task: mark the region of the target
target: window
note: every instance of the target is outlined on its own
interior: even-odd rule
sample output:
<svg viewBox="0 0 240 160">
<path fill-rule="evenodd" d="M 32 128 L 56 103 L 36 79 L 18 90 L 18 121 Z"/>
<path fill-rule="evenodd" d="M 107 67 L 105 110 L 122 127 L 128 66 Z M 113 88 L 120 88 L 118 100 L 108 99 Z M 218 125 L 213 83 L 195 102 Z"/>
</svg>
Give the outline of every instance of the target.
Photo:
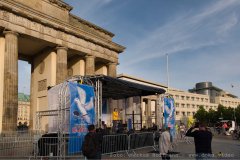
<svg viewBox="0 0 240 160">
<path fill-rule="evenodd" d="M 187 112 L 187 116 L 190 116 L 190 112 Z"/>
<path fill-rule="evenodd" d="M 179 111 L 176 111 L 176 115 L 179 115 Z"/>
<path fill-rule="evenodd" d="M 191 98 L 187 96 L 186 99 L 189 100 Z"/>
<path fill-rule="evenodd" d="M 185 104 L 181 104 L 181 107 L 184 108 L 185 108 Z"/>
<path fill-rule="evenodd" d="M 191 100 L 194 101 L 194 97 L 191 97 Z"/>
<path fill-rule="evenodd" d="M 181 96 L 181 99 L 184 100 L 184 96 Z"/>
<path fill-rule="evenodd" d="M 190 104 L 187 104 L 187 108 L 190 108 Z"/>
<path fill-rule="evenodd" d="M 179 103 L 176 103 L 176 108 L 180 107 L 179 106 Z"/>
<path fill-rule="evenodd" d="M 192 105 L 192 108 L 195 108 L 195 105 Z"/>
<path fill-rule="evenodd" d="M 185 112 L 182 112 L 182 115 L 185 116 Z"/>
<path fill-rule="evenodd" d="M 192 112 L 193 115 L 195 115 L 195 112 Z"/>
<path fill-rule="evenodd" d="M 177 95 L 175 95 L 176 99 L 179 99 L 179 96 Z"/>
</svg>

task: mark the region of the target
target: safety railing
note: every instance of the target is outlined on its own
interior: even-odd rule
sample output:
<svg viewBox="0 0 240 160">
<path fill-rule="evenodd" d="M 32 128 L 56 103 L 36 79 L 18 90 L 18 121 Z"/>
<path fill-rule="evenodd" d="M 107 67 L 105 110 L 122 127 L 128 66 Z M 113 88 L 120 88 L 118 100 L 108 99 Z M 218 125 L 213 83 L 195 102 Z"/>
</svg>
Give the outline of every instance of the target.
<svg viewBox="0 0 240 160">
<path fill-rule="evenodd" d="M 7 160 L 9 157 L 26 158 L 32 156 L 33 156 L 34 151 L 34 147 L 33 138 L 31 137 L 1 137 L 0 140 L 0 158 L 2 159 L 6 158 Z"/>
<path fill-rule="evenodd" d="M 128 150 L 128 144 L 129 138 L 127 134 L 118 134 L 116 135 L 107 135 L 103 136 L 102 145 L 102 154 L 106 154 L 119 152 Z"/>
<path fill-rule="evenodd" d="M 70 137 L 66 136 L 60 141 L 64 142 L 62 146 L 59 146 L 59 138 L 57 137 L 42 137 L 35 143 L 34 156 L 34 157 L 38 159 L 41 158 L 41 159 L 46 157 L 51 158 L 67 158 L 69 157 L 74 158 L 78 157 L 83 157 L 81 149 L 82 138 L 81 140 L 79 137 Z M 71 141 L 71 143 L 68 142 Z"/>
<path fill-rule="evenodd" d="M 0 158 L 7 157 L 21 157 L 24 159 L 31 157 L 32 159 L 36 158 L 37 159 L 46 158 L 44 157 L 53 158 L 66 158 L 83 157 L 80 146 L 82 142 L 77 136 L 75 141 L 73 137 L 64 136 L 66 137 L 60 142 L 64 142 L 61 147 L 59 144 L 59 139 L 56 134 L 52 137 L 46 137 L 42 136 L 40 137 L 36 136 L 28 137 L 0 137 Z M 138 149 L 149 147 L 153 147 L 155 151 L 159 142 L 154 138 L 160 135 L 158 133 L 146 132 L 141 133 L 122 134 L 111 135 L 107 135 L 103 136 L 102 143 L 102 154 L 110 154 L 120 152 L 124 152 L 129 153 L 129 151 L 134 151 Z M 71 143 L 71 147 L 69 141 L 72 140 L 76 143 Z"/>
<path fill-rule="evenodd" d="M 143 133 L 134 133 L 129 135 L 129 149 L 132 150 L 141 148 L 150 147 L 154 146 L 154 134 L 151 132 L 147 132 Z"/>
<path fill-rule="evenodd" d="M 44 134 L 44 131 L 40 130 L 29 130 L 31 131 L 27 130 L 23 130 L 21 131 L 2 131 L 0 135 L 0 139 L 3 137 L 32 137 L 37 134 Z"/>
</svg>

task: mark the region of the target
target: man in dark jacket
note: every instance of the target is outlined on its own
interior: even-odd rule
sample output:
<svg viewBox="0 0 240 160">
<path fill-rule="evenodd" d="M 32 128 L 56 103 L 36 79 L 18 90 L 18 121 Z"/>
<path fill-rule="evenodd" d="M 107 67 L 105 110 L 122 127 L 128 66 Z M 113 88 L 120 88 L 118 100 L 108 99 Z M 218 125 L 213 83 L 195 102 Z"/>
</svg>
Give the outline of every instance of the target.
<svg viewBox="0 0 240 160">
<path fill-rule="evenodd" d="M 88 128 L 89 132 L 87 134 L 84 139 L 83 146 L 83 150 L 82 148 L 83 154 L 83 155 L 87 157 L 87 159 L 101 159 L 101 144 L 100 146 L 101 141 L 101 137 L 97 134 L 95 130 L 95 126 L 93 125 L 89 125 Z"/>
<path fill-rule="evenodd" d="M 212 151 L 211 147 L 212 137 L 213 136 L 211 132 L 207 130 L 207 129 L 204 123 L 201 123 L 197 124 L 193 127 L 192 127 L 187 131 L 186 136 L 194 137 L 195 146 L 196 158 L 198 159 L 211 157 L 212 155 Z"/>
</svg>

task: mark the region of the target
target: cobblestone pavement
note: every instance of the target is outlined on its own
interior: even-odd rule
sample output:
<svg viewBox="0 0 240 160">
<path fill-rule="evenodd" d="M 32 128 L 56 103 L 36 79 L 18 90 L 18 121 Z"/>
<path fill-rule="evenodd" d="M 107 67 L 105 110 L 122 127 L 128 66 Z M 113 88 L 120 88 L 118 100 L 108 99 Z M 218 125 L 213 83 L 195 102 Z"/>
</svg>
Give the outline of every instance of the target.
<svg viewBox="0 0 240 160">
<path fill-rule="evenodd" d="M 234 140 L 229 136 L 227 136 L 217 135 L 213 137 L 212 148 L 214 158 L 211 159 L 231 159 L 235 160 L 240 159 L 240 141 L 238 140 Z M 159 155 L 158 151 L 154 151 L 153 147 L 149 147 L 144 149 L 140 149 L 126 153 L 127 152 L 116 153 L 118 154 L 104 155 L 103 154 L 102 159 L 161 159 L 160 155 Z M 195 147 L 193 142 L 193 138 L 189 138 L 190 142 L 192 142 L 191 144 L 184 142 L 179 142 L 176 146 L 173 154 L 171 154 L 171 159 L 194 159 Z"/>
</svg>

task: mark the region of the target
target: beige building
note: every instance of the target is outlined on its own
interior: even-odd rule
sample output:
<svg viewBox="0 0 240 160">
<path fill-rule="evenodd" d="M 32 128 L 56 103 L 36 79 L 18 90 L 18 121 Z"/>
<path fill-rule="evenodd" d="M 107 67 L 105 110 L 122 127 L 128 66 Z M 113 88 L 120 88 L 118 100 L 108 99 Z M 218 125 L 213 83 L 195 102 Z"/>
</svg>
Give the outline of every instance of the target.
<svg viewBox="0 0 240 160">
<path fill-rule="evenodd" d="M 208 111 L 211 107 L 211 109 L 216 110 L 218 106 L 218 104 L 214 103 L 210 103 L 210 97 L 206 95 L 199 94 L 182 91 L 174 89 L 170 89 L 169 92 L 173 97 L 175 101 L 176 113 L 176 120 L 181 120 L 181 118 L 185 116 L 187 117 L 192 116 L 196 113 L 200 106 L 203 106 L 205 110 L 207 110 Z"/>
<path fill-rule="evenodd" d="M 25 125 L 29 126 L 30 118 L 30 96 L 28 95 L 23 94 L 25 93 L 19 93 L 18 96 L 18 111 L 17 122 L 18 126 L 21 122 L 21 124 L 27 124 Z"/>
<path fill-rule="evenodd" d="M 169 94 L 172 95 L 175 101 L 176 115 L 176 120 L 179 121 L 185 118 L 190 117 L 191 117 L 196 113 L 200 106 L 203 106 L 207 111 L 210 109 L 216 110 L 219 104 L 222 104 L 223 106 L 230 107 L 237 107 L 240 103 L 240 99 L 233 95 L 226 92 L 221 89 L 217 89 L 221 92 L 215 94 L 214 99 L 209 95 L 200 94 L 194 93 L 189 92 L 171 88 L 169 90 Z M 159 100 L 162 96 L 159 97 L 155 95 L 151 96 L 142 97 L 141 100 L 141 109 L 142 119 L 142 126 L 147 126 L 147 127 L 151 126 L 152 122 L 156 123 L 157 124 L 162 123 L 155 120 L 157 120 L 157 116 L 162 116 L 162 114 L 155 114 L 157 113 L 161 113 L 161 110 L 156 111 L 156 110 L 162 107 L 157 107 L 158 105 L 162 106 L 161 100 L 159 103 Z M 161 88 L 167 90 L 167 86 L 161 84 L 148 81 L 134 77 L 122 74 L 121 73 L 118 77 L 118 78 L 133 82 Z M 132 102 L 131 106 L 135 106 L 137 104 Z"/>
<path fill-rule="evenodd" d="M 31 65 L 31 96 L 30 100 L 31 108 L 30 127 L 35 130 L 36 120 L 36 111 L 48 110 L 47 95 L 47 90 L 48 86 L 53 86 L 62 82 L 69 76 L 78 75 L 89 75 L 102 74 L 116 77 L 116 70 L 118 63 L 118 54 L 124 51 L 125 47 L 115 43 L 112 40 L 114 34 L 100 27 L 70 13 L 73 7 L 60 0 L 0 0 L 0 78 L 0 132 L 5 131 L 10 131 L 15 130 L 17 122 L 18 94 L 18 59 L 28 61 Z M 43 129 L 48 121 L 47 119 L 42 124 Z"/>
</svg>

